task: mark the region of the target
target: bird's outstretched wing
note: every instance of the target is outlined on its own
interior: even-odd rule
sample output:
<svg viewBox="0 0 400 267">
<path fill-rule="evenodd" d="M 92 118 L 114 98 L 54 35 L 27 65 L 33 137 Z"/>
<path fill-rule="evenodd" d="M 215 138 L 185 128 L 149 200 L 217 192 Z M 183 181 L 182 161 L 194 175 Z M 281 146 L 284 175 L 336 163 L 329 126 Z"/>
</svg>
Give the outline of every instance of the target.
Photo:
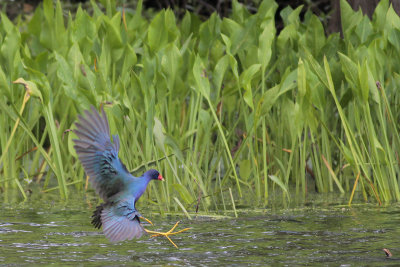
<svg viewBox="0 0 400 267">
<path fill-rule="evenodd" d="M 119 145 L 119 140 L 118 135 L 113 135 L 113 143 L 111 142 L 109 124 L 103 107 L 101 111 L 102 115 L 92 106 L 92 112 L 85 110 L 85 117 L 78 115 L 79 120 L 76 124 L 76 130 L 73 130 L 80 139 L 74 139 L 74 148 L 85 170 L 86 174 L 90 176 L 90 181 L 98 194 L 102 197 L 104 201 L 107 201 L 114 195 L 121 192 L 132 177 L 118 157 Z"/>
<path fill-rule="evenodd" d="M 139 218 L 141 215 L 136 211 L 135 206 L 135 199 L 129 196 L 111 205 L 104 205 L 101 211 L 101 220 L 105 236 L 112 242 L 118 242 L 126 240 L 130 240 L 134 238 L 139 238 L 144 234 L 144 229 L 140 222 Z"/>
</svg>

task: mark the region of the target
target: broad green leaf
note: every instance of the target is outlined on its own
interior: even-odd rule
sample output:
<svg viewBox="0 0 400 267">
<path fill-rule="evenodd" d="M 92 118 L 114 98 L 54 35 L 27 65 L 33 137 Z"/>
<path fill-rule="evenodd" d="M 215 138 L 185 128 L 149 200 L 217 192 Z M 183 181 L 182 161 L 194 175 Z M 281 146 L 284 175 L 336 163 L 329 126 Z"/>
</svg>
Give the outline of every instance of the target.
<svg viewBox="0 0 400 267">
<path fill-rule="evenodd" d="M 398 53 L 400 52 L 400 30 L 396 28 L 394 28 L 389 31 L 388 39 L 389 43 L 390 43 L 396 48 Z"/>
<path fill-rule="evenodd" d="M 332 78 L 332 74 L 329 63 L 328 62 L 326 57 L 324 55 L 324 69 L 326 77 L 327 83 L 327 85 L 326 85 L 329 90 L 334 98 L 335 102 L 335 104 L 337 104 L 337 100 L 336 93 Z M 341 107 L 338 106 L 339 112 L 340 112 Z"/>
<path fill-rule="evenodd" d="M 74 146 L 74 142 L 73 139 L 78 139 L 78 138 L 74 132 L 75 131 L 71 131 L 67 133 L 68 135 L 68 151 L 74 158 L 78 158 L 78 154 L 77 156 Z M 75 123 L 73 123 L 70 128 L 71 129 L 75 128 Z"/>
<path fill-rule="evenodd" d="M 220 30 L 221 19 L 219 17 L 216 13 L 213 13 L 209 19 L 201 24 L 199 30 L 199 42 L 198 47 L 199 55 L 202 57 L 208 57 L 209 52 L 212 47 L 213 47 L 215 39 L 219 37 L 221 33 Z"/>
<path fill-rule="evenodd" d="M 252 35 L 256 22 L 257 17 L 253 17 L 248 20 L 244 26 L 240 28 L 240 30 L 235 31 L 231 37 L 232 47 L 231 46 L 231 51 L 232 55 L 236 55 L 239 52 L 246 48 L 249 44 L 249 43 L 253 42 L 253 38 L 256 37 Z"/>
<path fill-rule="evenodd" d="M 70 48 L 67 58 L 71 65 L 73 66 L 77 66 L 82 63 L 84 62 L 84 58 L 77 43 L 73 43 Z"/>
<path fill-rule="evenodd" d="M 370 21 L 368 17 L 366 16 L 364 16 L 361 22 L 356 26 L 356 30 L 355 31 L 360 39 L 361 43 L 363 43 L 367 41 L 369 37 L 373 32 L 372 26 Z"/>
<path fill-rule="evenodd" d="M 16 27 L 15 26 L 3 12 L 0 15 L 2 28 L 4 29 L 7 34 L 12 34 L 12 30 Z"/>
<path fill-rule="evenodd" d="M 297 80 L 298 84 L 298 88 L 300 97 L 304 97 L 307 91 L 306 77 L 306 73 L 303 61 L 300 59 L 299 58 L 298 69 L 298 78 Z"/>
<path fill-rule="evenodd" d="M 48 23 L 53 22 L 54 12 L 53 1 L 51 0 L 44 0 L 43 3 L 43 12 L 45 17 Z"/>
<path fill-rule="evenodd" d="M 351 151 L 342 141 L 342 140 L 339 139 L 340 144 L 342 148 L 343 153 L 344 151 L 343 156 L 344 156 L 346 160 L 349 164 L 354 166 L 355 163 L 353 155 Z"/>
<path fill-rule="evenodd" d="M 244 71 L 241 75 L 239 79 L 242 87 L 245 89 L 244 98 L 245 102 L 254 110 L 252 89 L 251 82 L 255 74 L 260 70 L 261 66 L 261 64 L 254 64 Z"/>
<path fill-rule="evenodd" d="M 56 47 L 55 43 L 56 39 L 54 37 L 54 27 L 49 27 L 48 24 L 50 23 L 42 23 L 46 25 L 46 27 L 45 28 L 42 24 L 39 37 L 40 43 L 42 45 L 47 49 L 53 51 L 54 51 Z"/>
<path fill-rule="evenodd" d="M 376 7 L 373 16 L 373 24 L 378 28 L 376 29 L 382 30 L 384 29 L 386 21 L 386 14 L 388 10 L 389 5 L 389 1 L 387 0 L 381 0 Z"/>
<path fill-rule="evenodd" d="M 296 69 L 291 72 L 287 72 L 287 74 L 283 75 L 282 80 L 280 84 L 280 94 L 284 93 L 296 87 L 297 86 L 296 82 L 297 78 L 297 69 Z"/>
<path fill-rule="evenodd" d="M 339 56 L 341 61 L 342 70 L 345 75 L 346 79 L 351 85 L 356 92 L 359 91 L 356 89 L 359 89 L 358 77 L 358 73 L 357 66 L 350 58 L 343 54 L 339 52 Z"/>
<path fill-rule="evenodd" d="M 43 10 L 40 8 L 36 8 L 36 9 L 31 19 L 28 24 L 28 30 L 33 36 L 34 37 L 33 40 L 37 39 L 37 38 L 40 34 L 42 22 L 44 20 L 43 15 Z M 34 50 L 37 50 L 32 47 L 30 47 Z M 31 44 L 35 44 L 34 42 Z"/>
<path fill-rule="evenodd" d="M 256 73 L 260 70 L 261 64 L 254 64 L 247 69 L 243 71 L 240 77 L 240 80 L 243 87 L 251 88 L 251 81 Z"/>
<path fill-rule="evenodd" d="M 120 31 L 121 31 L 121 27 L 120 25 L 121 19 L 121 15 L 119 12 L 114 15 L 112 19 L 110 19 L 106 16 L 103 16 L 103 19 L 108 36 L 108 40 L 112 48 L 121 48 L 122 46 L 122 39 Z"/>
<path fill-rule="evenodd" d="M 0 49 L 2 58 L 6 59 L 5 60 L 2 65 L 3 68 L 7 68 L 6 70 L 11 74 L 9 75 L 13 75 L 14 65 L 16 58 L 19 58 L 19 51 L 21 43 L 21 36 L 19 31 L 15 28 L 15 27 L 11 29 L 10 33 L 6 35 Z M 18 62 L 19 66 L 20 62 Z M 13 79 L 13 77 L 10 78 Z"/>
<path fill-rule="evenodd" d="M 63 57 L 57 53 L 55 53 L 55 57 L 58 64 L 57 73 L 58 78 L 62 81 L 64 90 L 66 95 L 73 99 L 77 99 L 76 81 L 74 78 L 74 74 L 72 69 Z"/>
<path fill-rule="evenodd" d="M 133 66 L 135 66 L 137 62 L 137 57 L 134 49 L 128 44 L 125 46 L 124 57 L 124 62 L 121 71 L 122 74 L 127 74 L 129 78 L 129 75 Z"/>
<path fill-rule="evenodd" d="M 193 69 L 193 73 L 196 83 L 196 88 L 201 94 L 207 98 L 209 97 L 210 93 L 210 86 L 208 78 L 206 76 L 206 70 L 199 56 L 197 56 L 194 63 Z"/>
<path fill-rule="evenodd" d="M 312 15 L 308 23 L 307 28 L 305 35 L 302 36 L 302 39 L 305 38 L 305 47 L 315 55 L 318 55 L 322 48 L 325 44 L 325 33 L 322 24 L 317 16 L 313 15 Z"/>
<path fill-rule="evenodd" d="M 228 53 L 229 59 L 229 63 L 231 68 L 231 72 L 232 71 L 237 82 L 239 82 L 239 76 L 238 63 L 234 56 L 233 56 L 229 54 Z"/>
<path fill-rule="evenodd" d="M 94 22 L 92 17 L 91 17 L 84 11 L 82 11 L 81 7 L 79 7 L 76 16 L 74 23 L 73 22 L 74 38 L 79 42 L 83 41 L 86 38 L 93 40 L 96 36 L 96 26 Z"/>
<path fill-rule="evenodd" d="M 93 10 L 93 17 L 96 18 L 100 17 L 105 14 L 103 14 L 103 13 L 98 6 L 95 0 L 90 0 L 91 6 Z"/>
<path fill-rule="evenodd" d="M 297 85 L 296 81 L 297 77 L 297 70 L 296 70 L 292 72 L 283 77 L 284 80 L 280 83 L 282 84 L 277 85 L 272 88 L 267 90 L 262 96 L 261 100 L 259 101 L 262 103 L 261 108 L 261 114 L 267 115 L 269 111 L 275 103 L 278 98 L 282 95 L 286 93 L 296 87 Z"/>
<path fill-rule="evenodd" d="M 280 95 L 280 86 L 278 85 L 270 89 L 269 89 L 263 94 L 261 100 L 260 98 L 260 103 L 262 103 L 261 107 L 261 111 L 260 114 L 262 114 L 267 115 L 270 110 Z"/>
<path fill-rule="evenodd" d="M 354 11 L 346 0 L 340 0 L 341 19 L 342 27 L 343 32 L 347 38 L 350 38 L 350 36 L 354 29 L 354 27 L 358 25 L 361 21 L 363 17 L 361 10 L 357 12 Z"/>
<path fill-rule="evenodd" d="M 166 137 L 165 136 L 163 132 L 163 127 L 161 123 L 158 119 L 159 118 L 154 117 L 154 125 L 153 132 L 157 146 L 165 153 L 165 145 L 164 147 Z"/>
<path fill-rule="evenodd" d="M 324 69 L 321 66 L 315 59 L 312 55 L 308 50 L 305 50 L 306 60 L 309 65 L 314 72 L 322 83 L 328 88 L 329 88 L 328 82 L 326 77 Z"/>
<path fill-rule="evenodd" d="M 231 41 L 228 36 L 225 36 L 227 35 L 221 33 L 221 35 L 222 39 L 225 44 L 227 53 L 230 55 L 231 55 L 231 45 L 232 47 Z"/>
<path fill-rule="evenodd" d="M 318 109 L 322 111 L 324 111 L 326 108 L 327 103 L 330 103 L 330 99 L 327 96 L 326 92 L 327 92 L 323 84 L 319 81 L 317 76 L 307 67 L 306 70 L 306 75 L 307 77 L 306 82 L 311 94 L 311 101 L 314 106 Z"/>
<path fill-rule="evenodd" d="M 376 79 L 374 79 L 374 77 L 367 63 L 367 68 L 368 74 L 367 72 L 368 81 L 369 91 L 371 95 L 371 97 L 376 103 L 380 103 L 380 96 L 378 90 L 376 86 Z"/>
<path fill-rule="evenodd" d="M 261 1 L 261 3 L 258 9 L 257 15 L 259 16 L 259 19 L 263 21 L 268 20 L 274 20 L 276 11 L 278 8 L 279 7 L 275 0 L 265 0 L 263 1 Z"/>
<path fill-rule="evenodd" d="M 387 58 L 383 49 L 381 46 L 383 39 L 384 38 L 375 38 L 370 44 L 368 48 L 369 67 L 374 74 L 375 78 L 378 80 L 383 81 L 385 76 L 384 71 L 385 67 L 387 64 Z"/>
<path fill-rule="evenodd" d="M 288 23 L 290 24 L 294 24 L 297 28 L 299 25 L 300 21 L 300 17 L 299 17 L 302 10 L 304 6 L 302 5 L 300 5 L 294 10 L 293 11 L 288 17 Z"/>
<path fill-rule="evenodd" d="M 152 51 L 156 51 L 162 48 L 167 44 L 168 40 L 168 33 L 165 29 L 165 11 L 161 11 L 152 20 L 148 29 L 148 44 L 150 48 Z"/>
<path fill-rule="evenodd" d="M 172 43 L 168 44 L 161 59 L 161 65 L 163 73 L 165 73 L 167 78 L 167 82 L 169 89 L 169 90 L 173 90 L 176 78 L 178 71 L 182 64 L 182 56 L 178 48 Z"/>
<path fill-rule="evenodd" d="M 262 66 L 262 69 L 265 70 L 269 63 L 271 58 L 272 52 L 272 46 L 275 35 L 275 26 L 272 20 L 267 24 L 265 25 L 263 30 L 260 36 L 259 35 L 259 40 L 258 57 Z"/>
<path fill-rule="evenodd" d="M 176 22 L 174 13 L 171 9 L 167 9 L 165 12 L 164 17 L 165 15 L 164 22 L 164 27 L 168 34 L 168 42 L 173 42 L 179 37 L 180 33 L 177 27 L 177 23 Z"/>
<path fill-rule="evenodd" d="M 277 46 L 281 54 L 284 55 L 284 53 L 288 51 L 292 46 L 291 42 L 298 39 L 298 33 L 295 25 L 291 24 L 290 25 L 286 27 L 280 32 L 278 37 L 277 38 Z"/>
<path fill-rule="evenodd" d="M 102 77 L 108 77 L 109 73 L 110 73 L 110 69 L 112 61 L 112 57 L 110 52 L 111 50 L 109 46 L 108 42 L 103 41 L 102 43 L 101 50 L 101 54 L 100 54 L 97 67 L 99 72 L 104 76 Z"/>
<path fill-rule="evenodd" d="M 222 85 L 223 79 L 228 67 L 229 63 L 229 56 L 227 55 L 225 55 L 219 59 L 215 67 L 213 74 L 213 83 L 215 88 L 219 91 Z"/>
<path fill-rule="evenodd" d="M 199 115 L 199 122 L 204 126 L 209 126 L 212 118 L 211 119 L 211 115 L 205 110 L 204 109 L 200 109 L 199 113 L 198 117 Z"/>
<path fill-rule="evenodd" d="M 233 0 L 232 3 L 232 16 L 235 20 L 236 21 L 243 22 L 248 16 L 249 15 L 247 9 L 244 8 L 243 4 L 239 3 L 237 0 Z"/>
<path fill-rule="evenodd" d="M 279 14 L 283 21 L 284 25 L 285 26 L 289 26 L 287 25 L 291 24 L 288 19 L 289 16 L 292 12 L 293 14 L 293 8 L 289 5 L 287 6 L 280 11 L 280 14 Z"/>
<path fill-rule="evenodd" d="M 55 30 L 55 36 L 57 39 L 57 50 L 59 50 L 67 45 L 67 35 L 66 30 L 64 24 L 64 17 L 61 5 L 60 0 L 57 0 L 56 5 L 54 22 L 55 24 L 54 28 Z"/>
<path fill-rule="evenodd" d="M 185 13 L 185 14 L 181 22 L 181 32 L 183 37 L 188 37 L 191 33 L 192 35 L 191 28 L 191 14 L 187 9 Z"/>
<path fill-rule="evenodd" d="M 367 61 L 365 60 L 362 65 L 363 66 L 358 65 L 359 87 L 360 85 L 361 94 L 363 101 L 366 102 L 368 101 L 369 93 L 369 79 L 368 75 L 369 75 L 367 67 Z"/>
<path fill-rule="evenodd" d="M 3 71 L 2 67 L 0 65 L 0 94 L 1 94 L 5 93 L 8 99 L 12 99 L 10 88 L 9 82 L 8 82 L 4 72 Z"/>
<path fill-rule="evenodd" d="M 390 30 L 395 28 L 400 30 L 400 18 L 396 13 L 394 10 L 392 5 L 390 5 L 388 10 L 387 11 L 386 18 L 385 29 L 389 32 Z"/>
<path fill-rule="evenodd" d="M 242 180 L 246 182 L 247 181 L 251 178 L 252 169 L 251 162 L 250 160 L 246 159 L 247 160 L 242 160 L 239 164 L 239 173 Z"/>
<path fill-rule="evenodd" d="M 245 90 L 244 95 L 243 93 L 243 98 L 247 105 L 252 109 L 254 109 L 253 98 L 253 93 L 250 88 L 249 90 Z"/>
</svg>

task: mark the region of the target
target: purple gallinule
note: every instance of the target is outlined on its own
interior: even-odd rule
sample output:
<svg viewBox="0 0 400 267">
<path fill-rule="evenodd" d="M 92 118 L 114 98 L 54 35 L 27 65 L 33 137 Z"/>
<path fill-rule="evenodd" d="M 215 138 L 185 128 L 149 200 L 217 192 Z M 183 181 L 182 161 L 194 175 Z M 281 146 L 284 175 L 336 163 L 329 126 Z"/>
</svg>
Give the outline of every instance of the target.
<svg viewBox="0 0 400 267">
<path fill-rule="evenodd" d="M 167 232 L 158 232 L 145 229 L 140 222 L 141 218 L 152 224 L 149 220 L 143 218 L 137 210 L 135 204 L 145 191 L 148 184 L 151 180 L 164 180 L 162 176 L 157 170 L 153 169 L 148 170 L 140 177 L 134 177 L 127 169 L 118 156 L 120 143 L 118 135 L 113 135 L 111 140 L 108 120 L 103 108 L 101 110 L 101 114 L 92 106 L 91 111 L 85 110 L 85 117 L 80 115 L 74 131 L 79 139 L 73 139 L 75 143 L 74 148 L 94 189 L 104 201 L 101 205 L 97 207 L 93 214 L 92 224 L 97 228 L 103 227 L 103 231 L 106 237 L 112 242 L 118 242 L 135 238 L 140 238 L 144 232 L 150 233 L 154 236 L 164 236 L 176 247 L 169 236 L 191 229 L 189 227 L 177 232 L 173 232 L 179 222 L 176 223 L 172 229 Z"/>
</svg>

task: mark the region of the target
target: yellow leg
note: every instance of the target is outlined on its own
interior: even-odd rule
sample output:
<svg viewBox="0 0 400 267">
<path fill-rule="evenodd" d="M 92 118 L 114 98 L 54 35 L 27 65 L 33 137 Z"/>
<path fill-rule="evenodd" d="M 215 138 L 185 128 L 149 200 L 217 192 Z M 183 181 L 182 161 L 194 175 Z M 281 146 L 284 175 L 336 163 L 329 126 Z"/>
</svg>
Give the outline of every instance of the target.
<svg viewBox="0 0 400 267">
<path fill-rule="evenodd" d="M 175 235 L 181 233 L 190 229 L 192 228 L 186 228 L 176 232 L 173 232 L 180 222 L 179 220 L 169 231 L 165 232 L 161 232 L 153 231 L 145 229 L 144 229 L 147 233 L 152 234 L 153 234 L 151 237 L 163 236 L 167 238 L 177 249 L 179 247 L 171 240 L 169 236 L 171 235 Z"/>
</svg>

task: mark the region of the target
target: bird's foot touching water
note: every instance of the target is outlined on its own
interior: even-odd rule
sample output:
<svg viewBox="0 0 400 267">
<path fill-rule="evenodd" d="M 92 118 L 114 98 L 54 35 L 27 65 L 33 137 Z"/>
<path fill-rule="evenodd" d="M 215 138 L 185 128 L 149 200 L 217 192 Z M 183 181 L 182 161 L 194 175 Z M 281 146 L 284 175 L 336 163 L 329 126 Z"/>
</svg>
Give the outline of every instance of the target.
<svg viewBox="0 0 400 267">
<path fill-rule="evenodd" d="M 177 231 L 178 232 L 173 232 L 180 222 L 179 220 L 169 231 L 165 232 L 161 232 L 153 231 L 145 229 L 144 230 L 148 233 L 153 235 L 151 237 L 163 236 L 167 238 L 177 249 L 179 247 L 173 242 L 169 236 L 171 235 L 175 235 L 191 229 L 192 228 L 187 228 Z"/>
</svg>

